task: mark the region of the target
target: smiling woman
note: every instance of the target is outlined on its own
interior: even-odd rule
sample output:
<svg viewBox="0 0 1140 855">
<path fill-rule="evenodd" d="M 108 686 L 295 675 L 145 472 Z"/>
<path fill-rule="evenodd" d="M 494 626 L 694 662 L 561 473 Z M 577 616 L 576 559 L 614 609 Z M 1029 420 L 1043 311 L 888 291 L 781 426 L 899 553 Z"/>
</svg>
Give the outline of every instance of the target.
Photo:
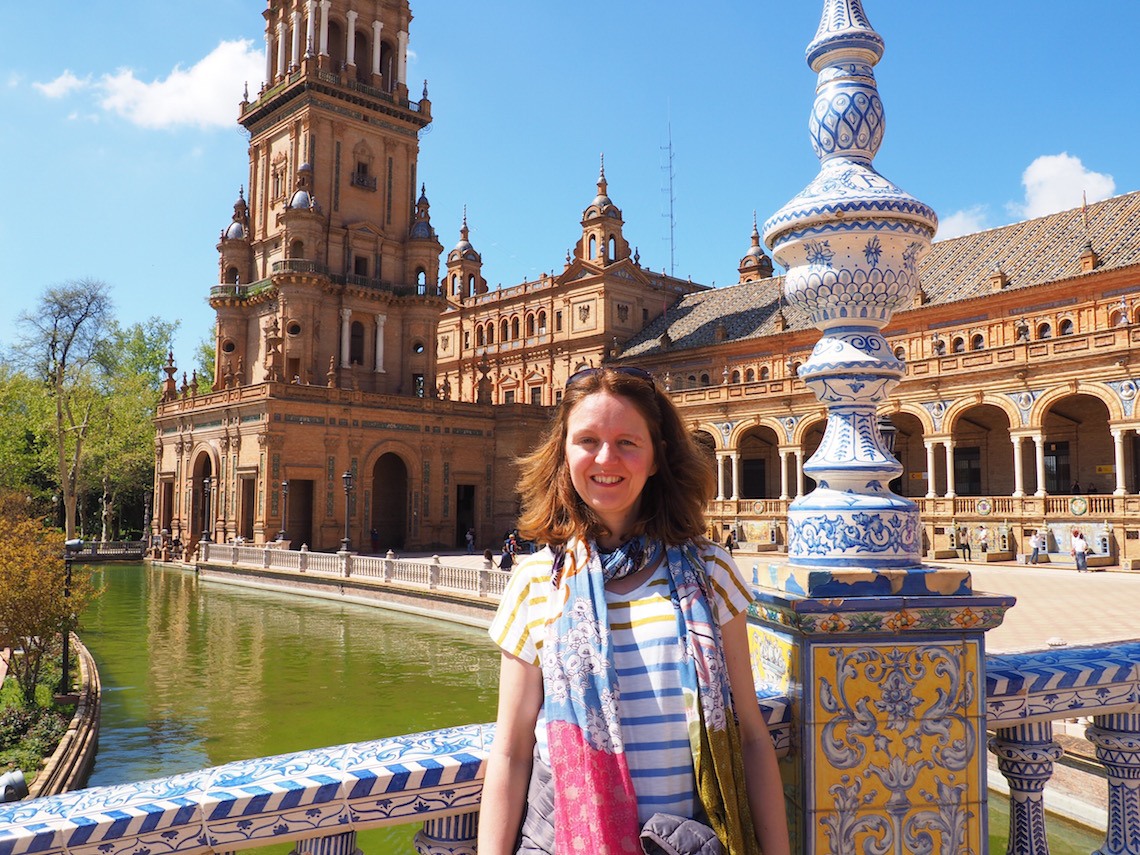
<svg viewBox="0 0 1140 855">
<path fill-rule="evenodd" d="M 643 840 L 663 841 L 683 826 L 699 846 L 719 842 L 727 853 L 755 852 L 758 839 L 767 855 L 789 852 L 775 751 L 756 702 L 745 631 L 750 589 L 726 551 L 705 539 L 704 505 L 713 492 L 709 461 L 685 429 L 675 406 L 646 371 L 622 367 L 583 370 L 571 377 L 547 436 L 522 464 L 520 533 L 550 546 L 518 564 L 490 631 L 502 651 L 497 729 L 487 766 L 479 833 L 480 853 L 586 851 L 602 853 L 638 851 Z"/>
</svg>

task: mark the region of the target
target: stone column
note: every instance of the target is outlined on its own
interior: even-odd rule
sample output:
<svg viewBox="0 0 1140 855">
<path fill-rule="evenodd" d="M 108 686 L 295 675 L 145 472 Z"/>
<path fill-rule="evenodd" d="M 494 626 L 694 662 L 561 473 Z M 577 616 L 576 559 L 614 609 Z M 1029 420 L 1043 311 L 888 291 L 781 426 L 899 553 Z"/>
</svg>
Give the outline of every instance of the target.
<svg viewBox="0 0 1140 855">
<path fill-rule="evenodd" d="M 718 501 L 724 500 L 725 496 L 725 483 L 724 472 L 725 452 L 721 451 L 717 451 L 715 455 L 717 492 L 716 497 Z"/>
<path fill-rule="evenodd" d="M 1093 855 L 1119 855 L 1139 851 L 1140 843 L 1140 712 L 1094 716 L 1094 725 L 1086 729 L 1086 736 L 1096 747 L 1096 755 L 1104 766 L 1108 779 L 1108 818 L 1105 843 Z"/>
<path fill-rule="evenodd" d="M 377 314 L 375 318 L 376 322 L 375 351 L 375 373 L 386 373 L 384 365 L 384 333 L 386 320 L 386 316 L 382 314 Z"/>
<path fill-rule="evenodd" d="M 1053 763 L 1064 754 L 1062 747 L 1052 739 L 1052 722 L 1046 721 L 999 729 L 989 743 L 990 751 L 997 756 L 999 769 L 1010 786 L 1009 851 L 1027 855 L 1048 855 L 1043 791 L 1053 772 Z"/>
<path fill-rule="evenodd" d="M 397 84 L 406 84 L 407 51 L 408 47 L 408 32 L 402 30 L 397 33 L 398 56 L 397 61 Z"/>
<path fill-rule="evenodd" d="M 273 83 L 274 79 L 272 59 L 273 61 L 273 29 L 267 24 L 265 35 L 266 65 L 265 74 L 266 79 L 265 85 L 268 89 Z"/>
<path fill-rule="evenodd" d="M 287 69 L 286 34 L 286 25 L 284 21 L 279 21 L 277 25 L 277 76 L 282 78 L 285 74 Z"/>
<path fill-rule="evenodd" d="M 742 456 L 738 451 L 730 453 L 731 468 L 732 474 L 732 486 L 731 499 L 738 501 L 741 497 L 742 469 Z"/>
<path fill-rule="evenodd" d="M 1015 436 L 1011 438 L 1013 443 L 1015 487 L 1012 497 L 1019 498 L 1024 497 L 1023 457 L 1022 448 L 1023 436 Z"/>
<path fill-rule="evenodd" d="M 319 51 L 320 55 L 328 55 L 328 37 L 329 11 L 332 0 L 320 0 L 321 16 L 321 24 L 319 42 Z"/>
<path fill-rule="evenodd" d="M 926 452 L 927 463 L 926 464 L 928 479 L 928 488 L 926 494 L 926 498 L 937 498 L 936 485 L 936 468 L 935 447 L 937 443 L 928 441 L 924 443 Z"/>
<path fill-rule="evenodd" d="M 781 469 L 781 490 L 780 499 L 785 501 L 789 499 L 788 456 L 790 455 L 786 449 L 780 449 L 779 453 Z"/>
<path fill-rule="evenodd" d="M 350 321 L 352 312 L 348 307 L 340 309 L 341 325 L 341 353 L 340 366 L 346 368 L 350 366 L 351 346 L 351 330 Z"/>
<path fill-rule="evenodd" d="M 373 35 L 372 58 L 372 73 L 376 75 L 380 74 L 382 70 L 380 65 L 381 61 L 381 44 L 383 23 L 377 20 L 372 22 Z"/>
<path fill-rule="evenodd" d="M 1045 482 L 1045 468 L 1044 449 L 1045 442 L 1043 434 L 1035 434 L 1033 438 L 1035 446 L 1036 489 L 1034 495 L 1037 497 L 1046 497 Z"/>
<path fill-rule="evenodd" d="M 412 841 L 418 855 L 476 855 L 476 841 L 479 813 L 475 812 L 425 821 L 422 830 L 418 831 Z"/>
<path fill-rule="evenodd" d="M 297 841 L 289 855 L 362 855 L 360 849 L 356 845 L 357 832 L 353 831 L 312 838 Z"/>
<path fill-rule="evenodd" d="M 1112 430 L 1112 434 L 1114 446 L 1114 458 L 1115 478 L 1116 484 L 1113 495 L 1122 496 L 1126 495 L 1125 461 L 1124 446 L 1124 430 Z"/>
<path fill-rule="evenodd" d="M 305 53 L 307 55 L 316 51 L 316 14 L 317 0 L 307 0 L 307 23 Z"/>
<path fill-rule="evenodd" d="M 346 14 L 347 23 L 346 30 L 346 65 L 355 66 L 355 23 L 358 16 L 357 12 L 353 10 L 349 10 Z"/>
<path fill-rule="evenodd" d="M 946 473 L 947 489 L 945 495 L 946 498 L 952 498 L 956 497 L 955 475 L 953 451 L 956 443 L 952 440 L 944 442 Z"/>
<path fill-rule="evenodd" d="M 295 10 L 292 14 L 292 28 L 291 51 L 290 67 L 294 68 L 300 65 L 300 55 L 301 29 L 302 15 L 300 10 Z"/>
</svg>

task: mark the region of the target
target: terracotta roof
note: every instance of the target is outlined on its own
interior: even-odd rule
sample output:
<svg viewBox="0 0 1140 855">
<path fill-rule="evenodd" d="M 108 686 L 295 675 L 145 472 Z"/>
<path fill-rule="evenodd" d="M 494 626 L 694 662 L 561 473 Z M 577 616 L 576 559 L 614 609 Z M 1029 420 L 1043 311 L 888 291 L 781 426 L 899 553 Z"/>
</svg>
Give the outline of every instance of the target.
<svg viewBox="0 0 1140 855">
<path fill-rule="evenodd" d="M 1027 288 L 1081 275 L 1079 256 L 1089 239 L 1098 257 L 1095 273 L 1140 264 L 1140 192 L 1134 192 L 1047 216 L 934 243 L 919 267 L 927 307 L 993 295 L 990 276 L 998 265 L 1008 280 L 1005 291 Z M 783 276 L 688 295 L 628 343 L 621 356 L 628 357 L 662 353 L 661 334 L 667 330 L 671 342 L 670 351 L 714 345 L 716 325 L 723 322 L 730 342 L 779 334 L 775 318 Z M 806 313 L 785 304 L 782 309 L 789 331 L 810 328 Z"/>
</svg>

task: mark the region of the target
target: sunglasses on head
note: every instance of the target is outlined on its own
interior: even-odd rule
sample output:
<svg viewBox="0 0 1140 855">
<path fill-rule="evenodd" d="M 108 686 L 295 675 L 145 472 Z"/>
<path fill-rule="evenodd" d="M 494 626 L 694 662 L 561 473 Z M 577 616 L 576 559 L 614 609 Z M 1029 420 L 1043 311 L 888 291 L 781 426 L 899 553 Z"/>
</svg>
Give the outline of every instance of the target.
<svg viewBox="0 0 1140 855">
<path fill-rule="evenodd" d="M 569 377 L 566 384 L 566 389 L 589 377 L 596 376 L 607 370 L 623 375 L 643 380 L 655 387 L 655 381 L 653 375 L 643 369 L 632 366 L 611 366 L 607 367 L 589 368 L 580 370 Z"/>
</svg>

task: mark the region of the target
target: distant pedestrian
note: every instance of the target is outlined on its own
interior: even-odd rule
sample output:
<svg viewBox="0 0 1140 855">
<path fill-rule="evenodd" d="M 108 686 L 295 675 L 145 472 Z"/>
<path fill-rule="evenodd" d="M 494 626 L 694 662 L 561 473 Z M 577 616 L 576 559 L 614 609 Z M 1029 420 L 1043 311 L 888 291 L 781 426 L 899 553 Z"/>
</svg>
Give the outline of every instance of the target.
<svg viewBox="0 0 1140 855">
<path fill-rule="evenodd" d="M 1081 491 L 1079 480 L 1074 480 L 1071 486 L 1071 494 L 1076 495 L 1080 495 Z"/>
<path fill-rule="evenodd" d="M 978 540 L 980 551 L 984 554 L 988 552 L 988 530 L 983 526 L 978 526 Z"/>
<path fill-rule="evenodd" d="M 967 561 L 971 560 L 971 548 L 969 530 L 963 526 L 959 531 L 959 546 L 962 552 L 962 560 Z"/>
<path fill-rule="evenodd" d="M 504 545 L 500 558 L 499 565 L 500 570 L 509 571 L 513 568 L 514 560 L 513 554 L 509 548 L 509 543 Z"/>
<path fill-rule="evenodd" d="M 1078 528 L 1072 531 L 1070 546 L 1071 544 L 1070 554 L 1074 557 L 1078 572 L 1084 572 L 1088 570 L 1087 559 L 1088 544 Z"/>
<path fill-rule="evenodd" d="M 730 530 L 725 539 L 725 547 L 731 556 L 737 546 L 737 542 L 734 531 Z"/>
<path fill-rule="evenodd" d="M 1041 552 L 1047 551 L 1047 536 L 1044 530 L 1039 530 L 1034 533 L 1030 540 L 1031 552 L 1028 563 L 1034 565 L 1038 563 L 1039 556 Z"/>
<path fill-rule="evenodd" d="M 465 535 L 465 539 L 467 550 L 467 554 L 472 555 L 474 554 L 475 544 L 475 534 L 473 528 L 469 528 Z"/>
<path fill-rule="evenodd" d="M 371 552 L 375 554 L 379 552 L 380 542 L 379 532 L 374 526 L 370 532 Z"/>
</svg>

